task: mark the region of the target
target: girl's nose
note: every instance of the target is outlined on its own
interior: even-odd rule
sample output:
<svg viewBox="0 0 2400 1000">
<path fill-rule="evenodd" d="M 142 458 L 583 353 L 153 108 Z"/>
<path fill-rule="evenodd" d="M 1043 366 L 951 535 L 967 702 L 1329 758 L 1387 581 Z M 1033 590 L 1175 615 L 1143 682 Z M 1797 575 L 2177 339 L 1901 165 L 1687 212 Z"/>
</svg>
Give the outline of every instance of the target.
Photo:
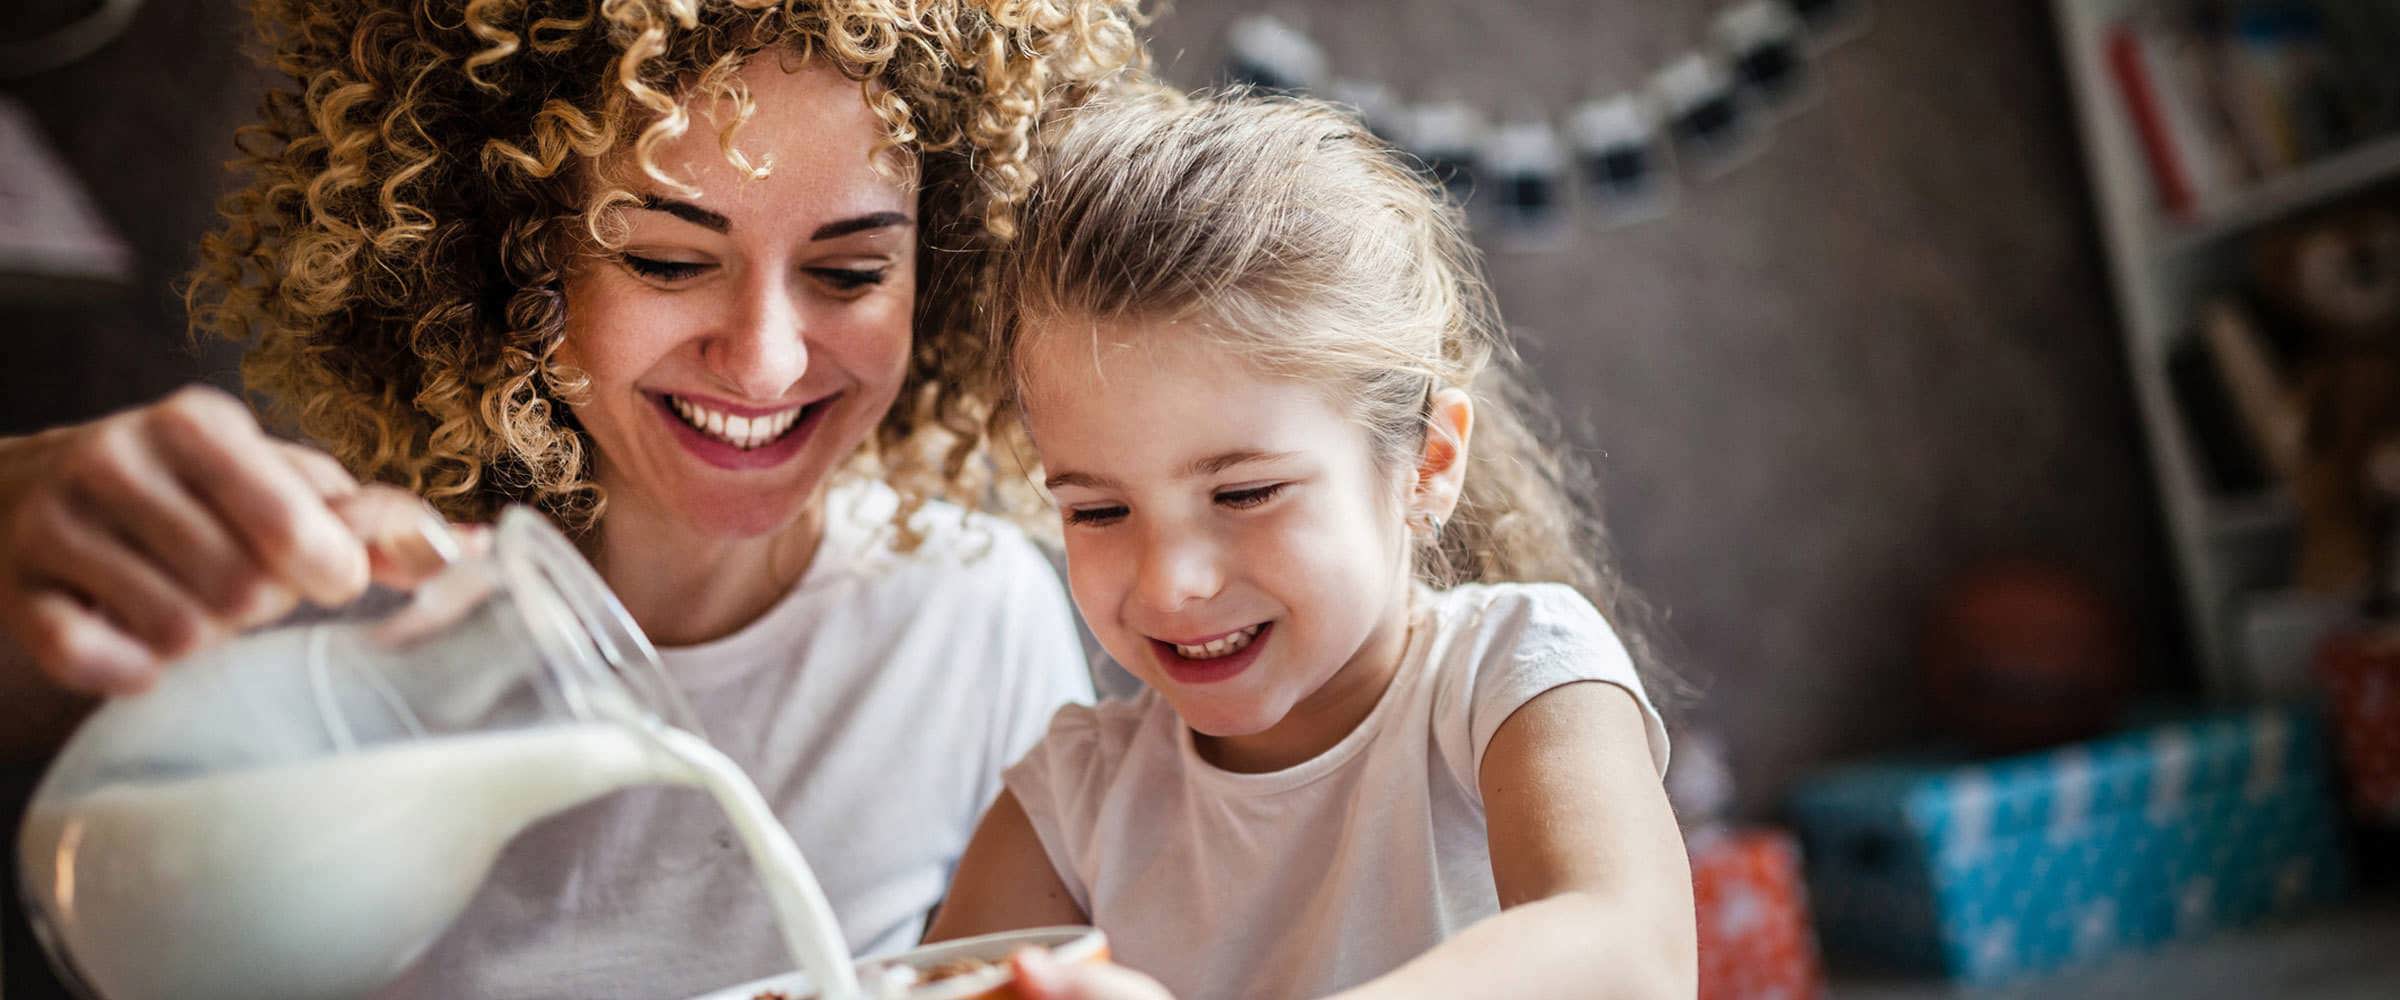
<svg viewBox="0 0 2400 1000">
<path fill-rule="evenodd" d="M 760 279 L 744 290 L 741 307 L 722 332 L 703 347 L 710 367 L 742 400 L 768 402 L 783 400 L 806 373 L 809 361 L 804 312 L 796 303 L 793 290 L 780 279 Z"/>
<path fill-rule="evenodd" d="M 1178 538 L 1154 537 L 1146 541 L 1137 585 L 1139 598 L 1154 611 L 1165 613 L 1180 612 L 1189 605 L 1213 598 L 1222 588 L 1224 577 L 1215 545 L 1207 539 L 1187 536 Z"/>
</svg>

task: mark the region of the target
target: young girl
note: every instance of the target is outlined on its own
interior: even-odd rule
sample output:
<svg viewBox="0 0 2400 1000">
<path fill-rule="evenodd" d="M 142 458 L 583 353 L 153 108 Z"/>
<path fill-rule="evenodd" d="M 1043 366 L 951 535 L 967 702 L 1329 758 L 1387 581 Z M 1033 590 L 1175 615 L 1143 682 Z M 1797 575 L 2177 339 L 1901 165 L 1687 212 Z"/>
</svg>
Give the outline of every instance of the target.
<svg viewBox="0 0 2400 1000">
<path fill-rule="evenodd" d="M 1062 710 L 979 826 L 930 937 L 1089 921 L 1107 931 L 1122 969 L 1026 969 L 1047 995 L 1212 998 L 1686 995 L 1694 990 L 1694 931 L 1687 862 L 1661 786 L 1668 741 L 1626 649 L 1587 595 L 1606 598 L 1560 465 L 1511 411 L 1499 323 L 1456 211 L 1352 117 L 1319 102 L 1237 96 L 1205 101 L 1154 95 L 1087 110 L 1071 122 L 1021 220 L 1020 242 L 995 289 L 1015 406 L 1062 517 L 1072 597 L 1110 655 L 1148 685 L 1134 700 Z"/>
</svg>

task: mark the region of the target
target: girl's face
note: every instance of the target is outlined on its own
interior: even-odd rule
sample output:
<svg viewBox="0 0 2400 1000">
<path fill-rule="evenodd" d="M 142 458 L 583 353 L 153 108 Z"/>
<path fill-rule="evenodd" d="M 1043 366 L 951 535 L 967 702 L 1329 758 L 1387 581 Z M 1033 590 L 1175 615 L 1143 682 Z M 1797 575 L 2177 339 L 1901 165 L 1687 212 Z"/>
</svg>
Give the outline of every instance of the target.
<svg viewBox="0 0 2400 1000">
<path fill-rule="evenodd" d="M 666 188 L 627 168 L 615 172 L 642 202 L 620 209 L 627 237 L 620 253 L 580 260 L 565 282 L 568 315 L 564 359 L 588 374 L 591 388 L 573 412 L 597 445 L 596 479 L 615 504 L 637 504 L 703 533 L 746 538 L 791 524 L 817 495 L 829 471 L 851 455 L 890 408 L 905 374 L 914 292 L 914 184 L 876 172 L 869 158 L 882 133 L 855 85 L 827 67 L 787 72 L 773 56 L 760 56 L 739 74 L 755 101 L 755 113 L 736 135 L 736 146 L 755 163 L 772 162 L 770 175 L 752 181 L 727 161 L 720 147 L 718 110 L 695 101 L 690 129 L 656 151 L 664 173 L 696 186 L 697 195 Z"/>
<path fill-rule="evenodd" d="M 1213 737 L 1259 734 L 1335 695 L 1329 685 L 1339 677 L 1380 686 L 1374 652 L 1394 650 L 1403 627 L 1412 571 L 1400 504 L 1404 483 L 1373 460 L 1367 432 L 1322 392 L 1293 380 L 1265 377 L 1236 355 L 1187 330 L 1073 320 L 1043 324 L 1021 361 L 1026 422 L 1064 522 L 1070 588 L 1083 617 L 1115 659 L 1165 697 L 1189 727 Z M 1354 660 L 1370 666 L 1344 674 Z"/>
</svg>

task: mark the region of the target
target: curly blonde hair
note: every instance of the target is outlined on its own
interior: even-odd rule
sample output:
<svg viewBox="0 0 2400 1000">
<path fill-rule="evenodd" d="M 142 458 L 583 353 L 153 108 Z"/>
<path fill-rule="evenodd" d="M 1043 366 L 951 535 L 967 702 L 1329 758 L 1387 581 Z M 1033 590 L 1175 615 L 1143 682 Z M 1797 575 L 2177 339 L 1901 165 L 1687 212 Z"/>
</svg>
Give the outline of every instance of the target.
<svg viewBox="0 0 2400 1000">
<path fill-rule="evenodd" d="M 593 525 L 606 499 L 589 477 L 592 447 L 566 406 L 586 386 L 557 356 L 566 322 L 562 281 L 576 255 L 610 241 L 604 213 L 629 196 L 599 183 L 601 159 L 630 150 L 638 169 L 663 186 L 686 187 L 653 163 L 652 152 L 690 127 L 687 102 L 729 96 L 739 112 L 718 138 L 730 163 L 750 168 L 733 142 L 748 102 L 728 78 L 756 53 L 823 59 L 856 82 L 886 132 L 878 160 L 903 160 L 920 180 L 919 295 L 907 381 L 861 456 L 904 494 L 902 519 L 930 496 L 976 501 L 990 353 L 973 325 L 986 253 L 1014 236 L 1015 210 L 1034 181 L 1039 120 L 1146 69 L 1137 0 L 355 0 L 338 4 L 258 0 L 253 13 L 267 65 L 289 82 L 266 93 L 260 121 L 237 134 L 248 182 L 219 202 L 222 226 L 203 240 L 200 264 L 184 289 L 193 331 L 251 343 L 242 376 L 268 407 L 362 476 L 412 489 L 453 519 L 486 520 L 505 502 L 535 503 L 573 531 Z"/>
<path fill-rule="evenodd" d="M 1434 394 L 1447 387 L 1466 391 L 1476 403 L 1461 500 L 1447 524 L 1418 534 L 1416 576 L 1437 588 L 1463 582 L 1556 582 L 1572 586 L 1604 611 L 1654 685 L 1674 685 L 1649 638 L 1649 610 L 1613 569 L 1588 469 L 1545 439 L 1549 422 L 1538 397 L 1527 389 L 1463 216 L 1435 181 L 1366 129 L 1354 114 L 1326 102 L 1234 91 L 1193 98 L 1150 87 L 1080 107 L 1048 145 L 1044 179 L 1021 211 L 1022 234 L 995 271 L 993 327 L 1003 373 L 1020 382 L 1026 342 L 1059 318 L 1172 324 L 1223 345 L 1259 370 L 1331 390 L 1368 432 L 1378 461 L 1387 470 L 1410 468 L 1426 442 Z M 997 388 L 992 431 L 1021 455 L 1026 445 L 1016 389 Z"/>
</svg>

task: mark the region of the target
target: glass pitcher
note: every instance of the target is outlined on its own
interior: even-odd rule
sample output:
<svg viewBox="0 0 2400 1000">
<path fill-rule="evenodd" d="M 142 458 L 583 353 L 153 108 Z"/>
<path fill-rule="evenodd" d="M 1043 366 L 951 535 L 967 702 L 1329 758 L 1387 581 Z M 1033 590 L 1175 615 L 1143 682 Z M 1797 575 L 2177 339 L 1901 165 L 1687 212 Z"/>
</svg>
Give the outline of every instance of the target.
<svg viewBox="0 0 2400 1000">
<path fill-rule="evenodd" d="M 468 903 L 505 842 L 532 821 L 630 784 L 689 783 L 689 772 L 638 735 L 639 727 L 697 733 L 696 720 L 659 667 L 654 649 L 572 546 L 538 513 L 514 507 L 501 516 L 488 551 L 458 558 L 410 593 L 377 589 L 345 608 L 301 616 L 248 634 L 168 668 L 150 693 L 108 702 L 68 742 L 33 797 L 19 840 L 21 886 L 35 930 L 64 978 L 86 996 L 108 1000 L 353 997 L 386 985 L 442 933 Z"/>
</svg>

